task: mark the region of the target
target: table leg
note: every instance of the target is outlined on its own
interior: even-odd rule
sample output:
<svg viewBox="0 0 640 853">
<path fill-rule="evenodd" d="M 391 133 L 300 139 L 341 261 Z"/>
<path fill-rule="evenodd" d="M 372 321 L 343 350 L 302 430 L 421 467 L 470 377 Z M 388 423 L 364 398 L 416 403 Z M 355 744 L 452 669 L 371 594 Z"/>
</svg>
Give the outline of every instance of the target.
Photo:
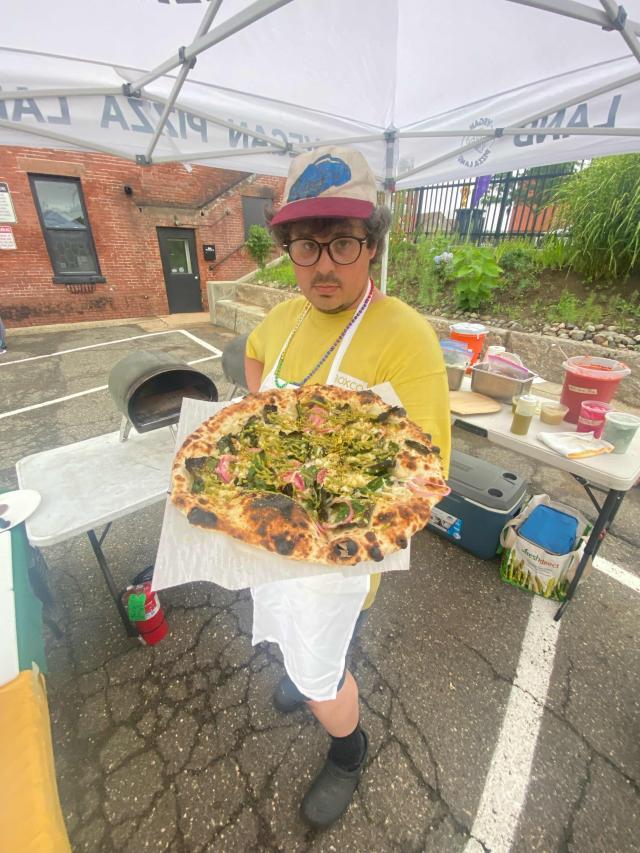
<svg viewBox="0 0 640 853">
<path fill-rule="evenodd" d="M 137 637 L 138 633 L 129 620 L 121 598 L 120 592 L 117 588 L 114 580 L 101 547 L 102 537 L 99 541 L 94 530 L 88 530 L 87 534 L 98 563 L 102 572 L 112 597 L 115 603 L 128 636 Z"/>
<path fill-rule="evenodd" d="M 566 598 L 555 614 L 554 620 L 558 621 L 562 616 L 577 587 L 589 559 L 596 556 L 603 538 L 614 519 L 626 493 L 615 490 L 609 490 L 597 517 L 574 576 L 567 590 Z"/>
</svg>

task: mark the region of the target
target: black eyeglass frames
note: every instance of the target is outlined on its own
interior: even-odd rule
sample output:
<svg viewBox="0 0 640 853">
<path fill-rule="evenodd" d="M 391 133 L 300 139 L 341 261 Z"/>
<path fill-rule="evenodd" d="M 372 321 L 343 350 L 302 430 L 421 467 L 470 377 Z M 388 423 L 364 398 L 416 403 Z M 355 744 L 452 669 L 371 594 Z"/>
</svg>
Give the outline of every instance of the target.
<svg viewBox="0 0 640 853">
<path fill-rule="evenodd" d="M 352 236 L 337 236 L 327 242 L 322 242 L 309 238 L 298 238 L 283 244 L 293 263 L 300 266 L 311 266 L 319 260 L 323 249 L 326 248 L 331 260 L 340 265 L 347 265 L 355 263 L 361 255 L 362 249 L 367 242 L 367 237 L 360 238 Z"/>
</svg>

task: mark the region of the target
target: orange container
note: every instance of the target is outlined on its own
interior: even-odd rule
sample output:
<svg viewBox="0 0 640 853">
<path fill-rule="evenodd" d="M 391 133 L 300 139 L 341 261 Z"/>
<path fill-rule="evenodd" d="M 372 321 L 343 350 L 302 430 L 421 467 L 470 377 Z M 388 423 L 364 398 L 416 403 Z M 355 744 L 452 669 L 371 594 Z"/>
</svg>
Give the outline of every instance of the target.
<svg viewBox="0 0 640 853">
<path fill-rule="evenodd" d="M 470 364 L 477 362 L 482 352 L 485 339 L 488 331 L 484 324 L 461 322 L 450 325 L 450 336 L 452 339 L 465 342 L 472 353 Z"/>
</svg>

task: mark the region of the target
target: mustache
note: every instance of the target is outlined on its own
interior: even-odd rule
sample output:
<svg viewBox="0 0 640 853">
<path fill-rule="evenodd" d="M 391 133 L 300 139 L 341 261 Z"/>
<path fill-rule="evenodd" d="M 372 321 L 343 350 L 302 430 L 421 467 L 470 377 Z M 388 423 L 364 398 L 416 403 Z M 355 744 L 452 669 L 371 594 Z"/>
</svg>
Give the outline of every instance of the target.
<svg viewBox="0 0 640 853">
<path fill-rule="evenodd" d="M 311 282 L 311 286 L 317 285 L 330 284 L 341 285 L 341 281 L 332 273 L 324 274 L 317 272 L 314 276 Z"/>
</svg>

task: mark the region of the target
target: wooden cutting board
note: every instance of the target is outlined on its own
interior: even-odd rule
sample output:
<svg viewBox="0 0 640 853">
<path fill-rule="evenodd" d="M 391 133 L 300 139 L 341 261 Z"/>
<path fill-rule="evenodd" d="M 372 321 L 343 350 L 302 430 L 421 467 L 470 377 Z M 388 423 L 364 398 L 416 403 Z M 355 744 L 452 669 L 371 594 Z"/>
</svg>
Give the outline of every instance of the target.
<svg viewBox="0 0 640 853">
<path fill-rule="evenodd" d="M 470 415 L 475 414 L 494 413 L 500 411 L 502 407 L 501 403 L 494 399 L 475 392 L 465 391 L 449 391 L 449 398 L 451 411 L 456 414 L 465 414 Z"/>
</svg>

